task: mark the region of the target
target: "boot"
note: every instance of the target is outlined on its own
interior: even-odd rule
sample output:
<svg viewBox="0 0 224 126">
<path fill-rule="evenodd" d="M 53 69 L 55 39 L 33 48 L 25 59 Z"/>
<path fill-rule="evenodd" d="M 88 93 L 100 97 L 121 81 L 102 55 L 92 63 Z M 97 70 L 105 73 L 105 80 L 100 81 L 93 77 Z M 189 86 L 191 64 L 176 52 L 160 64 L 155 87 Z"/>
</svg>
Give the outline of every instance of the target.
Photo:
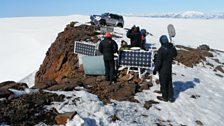
<svg viewBox="0 0 224 126">
<path fill-rule="evenodd" d="M 161 96 L 157 96 L 157 98 L 158 100 L 167 102 L 169 100 L 167 99 L 166 99 Z"/>
</svg>

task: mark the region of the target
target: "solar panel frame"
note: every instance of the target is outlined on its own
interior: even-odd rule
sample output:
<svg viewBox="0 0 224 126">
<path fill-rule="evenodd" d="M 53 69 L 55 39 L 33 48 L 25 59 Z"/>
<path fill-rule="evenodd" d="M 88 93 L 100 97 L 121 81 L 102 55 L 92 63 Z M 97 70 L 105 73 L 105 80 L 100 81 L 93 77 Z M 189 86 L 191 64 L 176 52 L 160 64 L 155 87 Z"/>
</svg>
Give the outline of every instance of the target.
<svg viewBox="0 0 224 126">
<path fill-rule="evenodd" d="M 145 68 L 150 69 L 152 65 L 151 62 L 152 64 L 152 52 L 148 51 L 120 51 L 119 54 L 118 62 L 120 66 L 129 67 Z"/>
<path fill-rule="evenodd" d="M 97 54 L 98 46 L 97 44 L 89 43 L 85 42 L 75 41 L 75 45 L 74 50 L 75 53 L 84 55 L 93 56 L 100 55 L 98 52 Z"/>
</svg>

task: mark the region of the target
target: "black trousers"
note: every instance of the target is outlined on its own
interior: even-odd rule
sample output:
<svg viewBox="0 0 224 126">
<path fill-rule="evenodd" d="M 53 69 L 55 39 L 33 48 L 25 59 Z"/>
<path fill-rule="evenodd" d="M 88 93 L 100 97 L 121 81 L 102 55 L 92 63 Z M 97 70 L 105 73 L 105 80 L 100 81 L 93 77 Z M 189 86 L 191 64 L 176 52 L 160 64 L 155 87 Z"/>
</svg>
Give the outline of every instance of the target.
<svg viewBox="0 0 224 126">
<path fill-rule="evenodd" d="M 170 74 L 160 74 L 159 77 L 161 87 L 162 97 L 167 100 L 170 99 L 174 98 L 173 97 L 173 90 L 172 79 L 172 75 Z"/>
<path fill-rule="evenodd" d="M 108 81 L 112 82 L 114 78 L 115 69 L 115 65 L 114 60 L 104 60 L 105 68 L 105 74 Z"/>
<path fill-rule="evenodd" d="M 142 49 L 146 50 L 145 45 L 146 45 L 146 41 L 141 41 L 141 49 Z"/>
</svg>

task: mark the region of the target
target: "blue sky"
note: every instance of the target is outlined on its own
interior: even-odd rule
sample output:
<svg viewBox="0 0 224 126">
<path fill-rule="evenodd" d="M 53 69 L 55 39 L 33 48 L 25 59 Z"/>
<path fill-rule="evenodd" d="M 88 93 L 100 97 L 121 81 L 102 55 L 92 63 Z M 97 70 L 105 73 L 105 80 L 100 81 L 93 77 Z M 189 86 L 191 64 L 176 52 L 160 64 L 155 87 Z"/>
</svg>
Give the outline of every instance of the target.
<svg viewBox="0 0 224 126">
<path fill-rule="evenodd" d="M 106 12 L 110 12 L 126 14 L 136 14 L 159 13 L 177 12 L 190 11 L 199 11 L 208 13 L 219 12 L 224 12 L 224 0 L 0 0 L 0 17 L 13 17 L 36 16 L 57 16 L 77 14 L 82 14 L 86 15 L 95 14 L 100 14 Z"/>
</svg>

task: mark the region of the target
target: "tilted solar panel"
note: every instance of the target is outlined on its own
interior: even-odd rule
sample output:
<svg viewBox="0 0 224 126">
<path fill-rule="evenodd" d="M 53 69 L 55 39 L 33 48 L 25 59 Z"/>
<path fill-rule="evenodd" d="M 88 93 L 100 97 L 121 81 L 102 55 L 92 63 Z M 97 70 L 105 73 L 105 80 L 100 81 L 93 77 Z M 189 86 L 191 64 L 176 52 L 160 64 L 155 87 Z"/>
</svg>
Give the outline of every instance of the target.
<svg viewBox="0 0 224 126">
<path fill-rule="evenodd" d="M 123 51 L 119 52 L 119 61 L 118 59 L 119 65 L 123 66 L 132 67 L 146 68 L 150 68 L 151 66 L 151 52 L 130 51 Z"/>
<path fill-rule="evenodd" d="M 80 42 L 76 41 L 75 44 L 75 53 L 86 55 L 91 56 L 95 56 L 96 54 L 97 49 L 97 45 L 95 44 L 83 42 Z"/>
</svg>

